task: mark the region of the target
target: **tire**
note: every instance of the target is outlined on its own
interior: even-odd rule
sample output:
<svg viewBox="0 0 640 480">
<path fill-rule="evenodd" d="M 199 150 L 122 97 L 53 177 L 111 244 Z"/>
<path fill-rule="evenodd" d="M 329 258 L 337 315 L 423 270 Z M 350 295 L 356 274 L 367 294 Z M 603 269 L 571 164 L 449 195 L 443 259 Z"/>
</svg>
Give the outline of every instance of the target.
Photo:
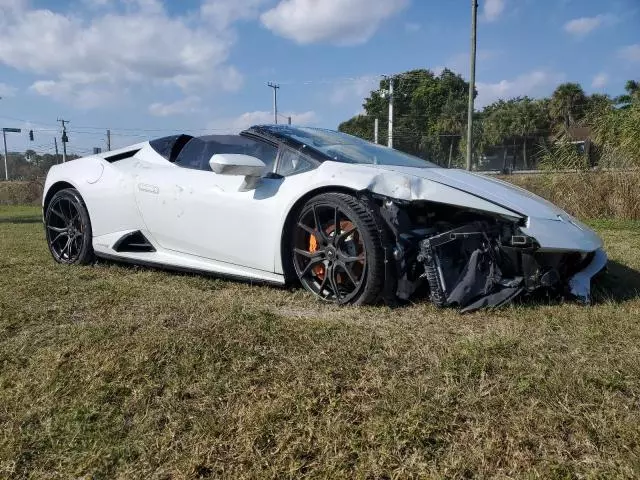
<svg viewBox="0 0 640 480">
<path fill-rule="evenodd" d="M 376 303 L 380 300 L 384 285 L 385 271 L 383 240 L 374 218 L 361 201 L 350 195 L 342 193 L 325 193 L 312 198 L 300 210 L 289 230 L 290 238 L 290 258 L 294 271 L 303 287 L 322 300 L 339 304 L 363 305 Z"/>
<path fill-rule="evenodd" d="M 88 211 L 78 191 L 72 188 L 68 188 L 56 192 L 47 205 L 44 218 L 47 243 L 51 254 L 56 262 L 64 264 L 76 264 L 85 265 L 91 263 L 95 258 L 92 246 L 92 229 Z"/>
</svg>

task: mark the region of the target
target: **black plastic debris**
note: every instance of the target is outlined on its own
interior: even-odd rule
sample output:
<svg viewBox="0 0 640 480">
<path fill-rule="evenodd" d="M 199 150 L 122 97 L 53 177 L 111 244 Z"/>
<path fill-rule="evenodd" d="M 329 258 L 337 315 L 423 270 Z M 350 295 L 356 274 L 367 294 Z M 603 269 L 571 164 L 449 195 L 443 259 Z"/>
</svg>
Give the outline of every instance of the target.
<svg viewBox="0 0 640 480">
<path fill-rule="evenodd" d="M 469 312 L 480 308 L 497 307 L 513 299 L 523 291 L 523 277 L 504 278 L 500 265 L 500 247 L 494 238 L 495 234 L 490 227 L 482 222 L 474 222 L 421 241 L 421 257 L 425 266 L 425 273 L 431 292 L 431 299 L 437 306 L 455 306 L 462 307 L 462 312 Z"/>
</svg>

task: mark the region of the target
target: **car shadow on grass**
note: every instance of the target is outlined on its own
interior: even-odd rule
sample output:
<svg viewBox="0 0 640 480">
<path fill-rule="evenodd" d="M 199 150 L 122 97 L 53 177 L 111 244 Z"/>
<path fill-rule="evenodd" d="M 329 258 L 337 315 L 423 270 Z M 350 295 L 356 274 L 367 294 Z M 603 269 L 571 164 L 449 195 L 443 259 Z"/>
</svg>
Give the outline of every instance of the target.
<svg viewBox="0 0 640 480">
<path fill-rule="evenodd" d="M 606 270 L 598 274 L 592 281 L 592 304 L 596 305 L 611 302 L 619 303 L 636 299 L 640 299 L 640 272 L 616 261 L 609 261 Z M 173 275 L 200 278 L 207 278 L 223 282 L 227 281 L 295 290 L 302 289 L 301 285 L 293 288 L 270 284 L 269 282 L 251 281 L 241 278 L 160 265 L 143 265 L 115 259 L 99 258 L 93 265 L 115 265 L 133 271 L 154 271 L 163 272 Z M 575 302 L 575 298 L 556 295 L 550 295 L 545 292 L 533 293 L 535 294 L 521 296 L 515 299 L 512 303 L 527 308 L 537 308 L 541 306 L 558 305 L 568 302 Z M 410 302 L 399 301 L 387 306 L 395 309 L 418 303 L 430 303 L 428 286 L 425 284 L 414 293 Z"/>
<path fill-rule="evenodd" d="M 607 268 L 595 276 L 592 282 L 592 292 L 591 304 L 596 305 L 609 302 L 620 303 L 632 300 L 640 299 L 640 272 L 621 263 L 609 260 Z M 534 309 L 544 306 L 552 306 L 570 302 L 579 302 L 570 295 L 559 295 L 540 290 L 530 294 L 522 295 L 503 305 L 504 306 L 511 304 L 521 307 Z M 429 303 L 429 289 L 425 284 L 419 290 L 415 292 L 410 302 L 400 302 L 393 307 L 401 307 L 414 303 Z M 493 307 L 498 309 L 503 307 Z"/>
<path fill-rule="evenodd" d="M 0 224 L 23 224 L 42 223 L 43 221 L 42 217 L 37 215 L 28 215 L 24 216 L 16 216 L 6 217 L 0 216 Z"/>
<path fill-rule="evenodd" d="M 592 279 L 591 298 L 591 305 L 597 305 L 609 302 L 620 303 L 632 300 L 640 299 L 640 272 L 616 261 L 609 261 L 606 269 L 599 273 Z M 519 297 L 512 303 L 527 308 L 536 308 L 541 306 L 558 305 L 569 302 L 578 302 L 573 296 L 553 295 L 540 291 L 532 294 Z"/>
<path fill-rule="evenodd" d="M 593 291 L 593 303 L 600 303 L 608 301 L 621 302 L 640 298 L 640 272 L 616 261 L 609 261 L 606 271 L 598 275 L 594 280 L 592 291 Z"/>
</svg>

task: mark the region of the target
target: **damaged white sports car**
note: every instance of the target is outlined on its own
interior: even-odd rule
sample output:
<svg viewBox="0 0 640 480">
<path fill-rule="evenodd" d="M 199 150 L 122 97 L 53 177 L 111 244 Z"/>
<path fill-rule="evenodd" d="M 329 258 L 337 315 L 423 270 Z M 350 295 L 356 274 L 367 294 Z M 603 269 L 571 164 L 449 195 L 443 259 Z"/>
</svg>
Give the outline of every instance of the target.
<svg viewBox="0 0 640 480">
<path fill-rule="evenodd" d="M 276 284 L 299 283 L 320 299 L 343 304 L 363 304 L 409 298 L 418 290 L 428 290 L 431 300 L 439 306 L 456 306 L 466 311 L 505 303 L 518 296 L 539 291 L 571 295 L 588 303 L 592 277 L 606 266 L 607 258 L 600 239 L 593 231 L 554 205 L 513 185 L 465 171 L 440 168 L 424 160 L 338 132 L 321 129 L 274 125 L 252 127 L 239 135 L 193 137 L 185 135 L 166 137 L 52 167 L 47 177 L 42 201 L 48 246 L 56 262 L 86 265 L 96 256 L 139 264 L 202 272 Z"/>
</svg>

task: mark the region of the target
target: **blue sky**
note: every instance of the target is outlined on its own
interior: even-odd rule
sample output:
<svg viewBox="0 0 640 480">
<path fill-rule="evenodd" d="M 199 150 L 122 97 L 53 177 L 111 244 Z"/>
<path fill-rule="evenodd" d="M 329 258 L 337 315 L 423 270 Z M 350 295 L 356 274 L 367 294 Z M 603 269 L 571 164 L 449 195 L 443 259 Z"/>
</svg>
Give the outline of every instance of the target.
<svg viewBox="0 0 640 480">
<path fill-rule="evenodd" d="M 94 146 L 105 147 L 105 129 L 111 128 L 113 147 L 182 130 L 197 132 L 236 131 L 255 123 L 272 122 L 272 93 L 266 82 L 280 82 L 279 110 L 295 122 L 333 128 L 361 110 L 362 99 L 377 85 L 381 75 L 426 67 L 437 72 L 446 67 L 468 76 L 470 1 L 461 0 L 0 0 L 0 105 L 1 125 L 34 129 L 35 141 L 29 144 L 26 134 L 10 136 L 10 149 L 34 148 L 39 151 L 52 151 L 57 117 L 69 119 L 70 150 L 84 153 Z M 579 81 L 587 92 L 621 93 L 626 80 L 640 77 L 640 0 L 479 0 L 477 99 L 479 107 L 501 97 L 549 95 L 560 81 Z"/>
</svg>

